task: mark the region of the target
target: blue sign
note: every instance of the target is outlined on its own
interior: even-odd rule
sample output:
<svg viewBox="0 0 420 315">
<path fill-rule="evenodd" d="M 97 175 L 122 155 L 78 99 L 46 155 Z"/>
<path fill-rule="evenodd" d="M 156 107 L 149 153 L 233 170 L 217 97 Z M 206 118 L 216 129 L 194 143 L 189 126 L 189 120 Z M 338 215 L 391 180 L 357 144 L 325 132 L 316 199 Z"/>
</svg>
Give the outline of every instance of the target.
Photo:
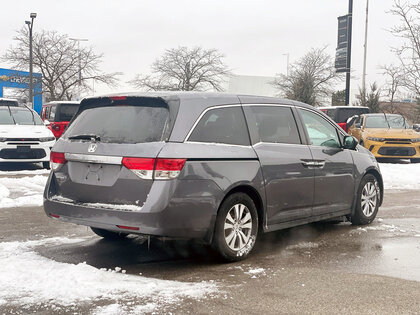
<svg viewBox="0 0 420 315">
<path fill-rule="evenodd" d="M 29 89 L 29 72 L 6 69 L 0 68 L 0 97 L 3 97 L 3 88 L 6 87 L 14 88 Z M 34 101 L 33 107 L 36 112 L 40 113 L 42 106 L 42 75 L 39 73 L 33 73 Z"/>
</svg>

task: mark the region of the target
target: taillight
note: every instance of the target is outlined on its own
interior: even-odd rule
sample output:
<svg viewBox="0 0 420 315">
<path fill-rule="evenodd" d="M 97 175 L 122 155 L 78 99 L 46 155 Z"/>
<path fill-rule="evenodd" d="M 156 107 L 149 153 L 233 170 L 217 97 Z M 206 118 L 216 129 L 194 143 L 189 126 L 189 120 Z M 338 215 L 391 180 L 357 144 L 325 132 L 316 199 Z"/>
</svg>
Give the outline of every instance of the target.
<svg viewBox="0 0 420 315">
<path fill-rule="evenodd" d="M 137 158 L 123 157 L 122 164 L 128 169 L 129 169 L 141 178 L 146 179 L 173 179 L 177 177 L 180 173 L 187 159 L 165 159 L 157 158 L 159 159 L 145 158 Z"/>
<path fill-rule="evenodd" d="M 155 163 L 155 159 L 151 158 L 136 158 L 124 157 L 122 161 L 122 163 L 126 168 L 131 170 L 133 172 L 139 177 L 145 179 L 153 179 L 153 172 Z"/>
<path fill-rule="evenodd" d="M 345 131 L 347 131 L 347 123 L 338 123 L 339 126 Z"/>
<path fill-rule="evenodd" d="M 110 96 L 109 98 L 114 101 L 125 100 L 128 98 L 125 96 Z"/>
<path fill-rule="evenodd" d="M 50 154 L 50 165 L 52 170 L 54 171 L 58 170 L 61 166 L 65 164 L 67 161 L 65 158 L 65 157 L 64 153 L 51 151 Z"/>
<path fill-rule="evenodd" d="M 155 167 L 154 178 L 157 179 L 172 179 L 178 177 L 186 161 L 185 159 L 157 159 L 156 165 Z"/>
</svg>

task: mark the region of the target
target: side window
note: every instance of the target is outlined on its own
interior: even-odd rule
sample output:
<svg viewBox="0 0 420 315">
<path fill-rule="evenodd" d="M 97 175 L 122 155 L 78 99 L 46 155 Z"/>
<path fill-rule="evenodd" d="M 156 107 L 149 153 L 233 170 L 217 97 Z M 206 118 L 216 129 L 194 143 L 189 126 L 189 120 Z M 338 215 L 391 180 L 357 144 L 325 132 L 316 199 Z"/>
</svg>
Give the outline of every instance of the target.
<svg viewBox="0 0 420 315">
<path fill-rule="evenodd" d="M 261 142 L 295 144 L 300 144 L 301 142 L 297 127 L 291 108 L 287 107 L 273 106 L 251 106 L 251 110 L 255 118 L 256 125 Z"/>
<path fill-rule="evenodd" d="M 51 106 L 50 109 L 50 113 L 49 117 L 50 119 L 48 120 L 53 121 L 55 120 L 56 106 Z"/>
<path fill-rule="evenodd" d="M 45 108 L 45 119 L 49 120 L 49 116 L 50 112 L 49 108 L 51 107 L 47 106 Z"/>
<path fill-rule="evenodd" d="M 330 123 L 320 116 L 312 112 L 307 110 L 299 109 L 301 115 L 309 137 L 310 144 L 319 146 L 332 147 L 339 148 L 340 144 L 337 131 L 335 127 L 330 124 Z"/>
<path fill-rule="evenodd" d="M 239 106 L 235 107 L 229 107 L 209 110 L 209 111 L 205 113 L 191 134 L 188 140 L 198 142 L 220 143 L 238 145 L 250 145 L 249 135 L 242 110 Z"/>
</svg>

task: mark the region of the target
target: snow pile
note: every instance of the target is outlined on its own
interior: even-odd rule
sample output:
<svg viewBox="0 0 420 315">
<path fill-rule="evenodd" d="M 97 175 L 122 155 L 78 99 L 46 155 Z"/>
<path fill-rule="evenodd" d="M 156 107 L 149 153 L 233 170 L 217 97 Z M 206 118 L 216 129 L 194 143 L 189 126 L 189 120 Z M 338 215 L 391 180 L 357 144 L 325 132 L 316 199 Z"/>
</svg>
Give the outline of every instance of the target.
<svg viewBox="0 0 420 315">
<path fill-rule="evenodd" d="M 48 175 L 50 172 L 50 170 L 44 169 L 37 169 L 35 170 L 30 170 L 12 171 L 0 171 L 0 176 L 6 176 L 23 175 Z"/>
<path fill-rule="evenodd" d="M 420 189 L 420 163 L 402 164 L 380 163 L 380 169 L 383 177 L 385 189 Z"/>
<path fill-rule="evenodd" d="M 83 241 L 83 239 L 52 238 L 42 240 L 19 242 L 5 242 L 0 244 L 0 271 L 0 306 L 13 305 L 25 308 L 38 305 L 47 305 L 51 308 L 57 308 L 85 303 L 103 301 L 105 304 L 111 302 L 109 306 L 102 307 L 103 313 L 116 313 L 112 310 L 127 310 L 131 312 L 136 309 L 143 311 L 155 307 L 179 302 L 184 298 L 200 299 L 211 293 L 215 293 L 217 289 L 216 284 L 209 282 L 192 283 L 162 280 L 131 275 L 95 268 L 85 263 L 71 264 L 57 262 L 41 256 L 33 250 L 38 246 L 47 246 L 73 243 Z M 126 304 L 122 309 L 115 301 Z"/>
<path fill-rule="evenodd" d="M 39 175 L 31 177 L 0 177 L 0 208 L 7 208 L 27 206 L 41 206 L 43 202 L 43 197 L 42 197 L 45 185 L 47 180 L 47 176 Z"/>
</svg>

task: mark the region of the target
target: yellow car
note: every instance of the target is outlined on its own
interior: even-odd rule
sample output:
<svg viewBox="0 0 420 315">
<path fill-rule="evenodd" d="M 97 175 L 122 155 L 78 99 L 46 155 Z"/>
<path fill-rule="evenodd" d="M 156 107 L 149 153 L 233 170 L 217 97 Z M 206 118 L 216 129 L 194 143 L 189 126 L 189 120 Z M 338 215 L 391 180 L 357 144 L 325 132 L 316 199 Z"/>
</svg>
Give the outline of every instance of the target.
<svg viewBox="0 0 420 315">
<path fill-rule="evenodd" d="M 376 158 L 398 158 L 411 159 L 411 162 L 420 162 L 420 134 L 410 128 L 403 116 L 396 114 L 380 114 L 364 114 L 358 117 L 353 123 L 349 129 L 348 133 L 356 138 L 360 144 L 372 152 Z"/>
</svg>

